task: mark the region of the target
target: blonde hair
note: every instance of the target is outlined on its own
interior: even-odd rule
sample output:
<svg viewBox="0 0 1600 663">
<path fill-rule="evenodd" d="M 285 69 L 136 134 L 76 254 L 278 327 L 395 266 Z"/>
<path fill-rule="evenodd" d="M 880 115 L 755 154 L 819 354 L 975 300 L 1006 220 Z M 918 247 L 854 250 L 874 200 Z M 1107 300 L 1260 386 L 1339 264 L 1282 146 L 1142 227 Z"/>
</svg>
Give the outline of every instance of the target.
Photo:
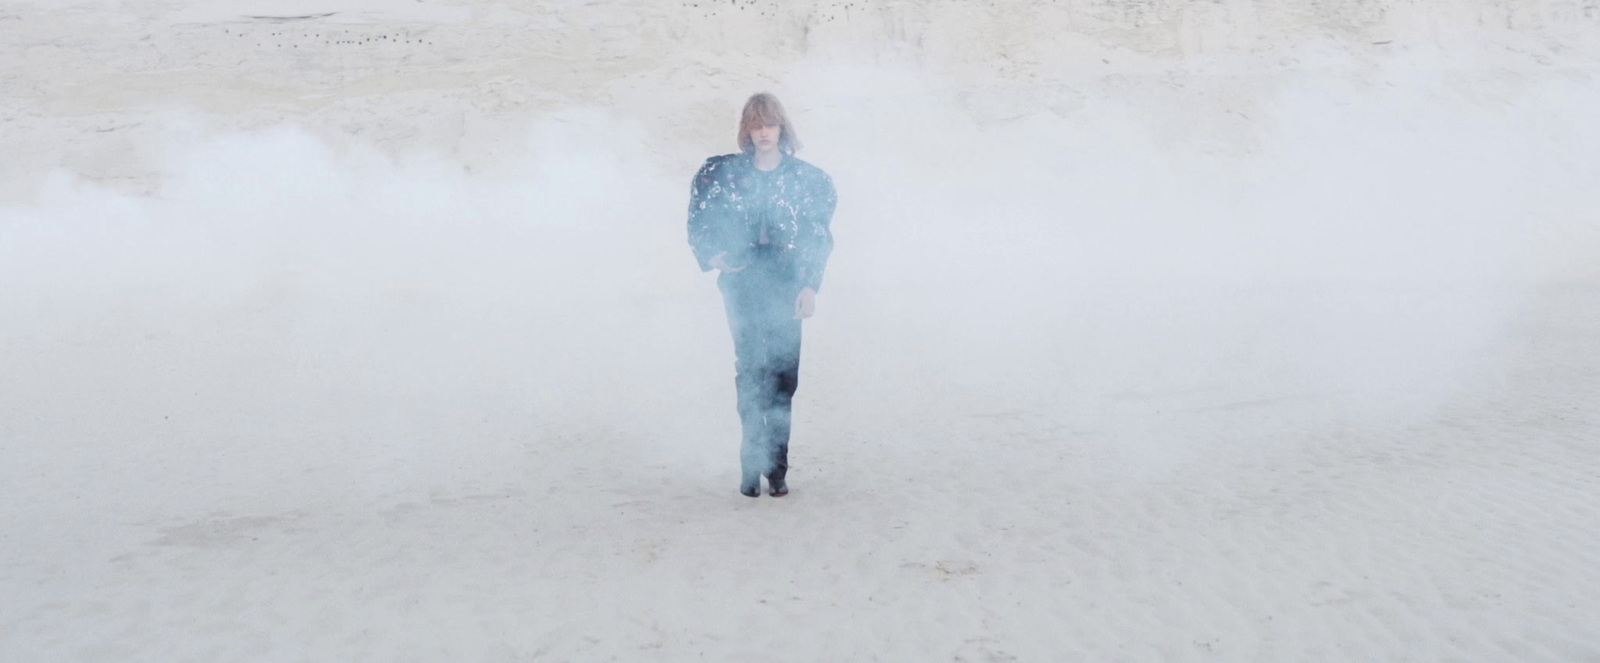
<svg viewBox="0 0 1600 663">
<path fill-rule="evenodd" d="M 750 137 L 750 132 L 768 124 L 780 125 L 779 150 L 786 155 L 793 155 L 801 145 L 780 101 L 772 94 L 763 92 L 751 96 L 747 101 L 742 111 L 738 137 L 738 144 L 743 152 L 754 152 L 754 145 Z"/>
</svg>

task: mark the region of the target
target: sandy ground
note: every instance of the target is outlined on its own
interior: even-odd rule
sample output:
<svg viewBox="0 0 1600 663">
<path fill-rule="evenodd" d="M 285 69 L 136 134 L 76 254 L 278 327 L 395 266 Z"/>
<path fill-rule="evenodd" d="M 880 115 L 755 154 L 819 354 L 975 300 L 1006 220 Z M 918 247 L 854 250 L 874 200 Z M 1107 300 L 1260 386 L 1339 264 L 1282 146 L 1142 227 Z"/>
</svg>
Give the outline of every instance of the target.
<svg viewBox="0 0 1600 663">
<path fill-rule="evenodd" d="M 8 344 L 6 361 L 42 393 L 7 392 L 5 416 L 9 447 L 3 561 L 6 660 L 1046 660 L 1323 660 L 1600 661 L 1596 495 L 1600 463 L 1594 435 L 1600 391 L 1600 288 L 1546 290 L 1532 297 L 1500 347 L 1493 386 L 1457 397 L 1429 418 L 1395 426 L 1327 426 L 1324 399 L 1241 393 L 1218 383 L 1179 393 L 1085 394 L 1046 404 L 1027 385 L 977 395 L 925 390 L 923 407 L 876 406 L 826 350 L 814 351 L 795 446 L 792 496 L 749 500 L 734 493 L 736 467 L 659 458 L 647 438 L 618 435 L 602 425 L 551 432 L 519 414 L 420 401 L 435 412 L 398 418 L 388 403 L 256 403 L 238 393 L 189 400 L 133 394 L 79 376 L 151 371 L 194 377 L 196 348 L 175 340 L 144 341 L 87 366 L 83 346 L 65 338 Z M 358 440 L 381 420 L 427 422 L 437 428 Z M 1192 452 L 1154 461 L 1138 452 L 1140 440 L 1186 445 Z M 408 436 L 463 450 L 417 461 Z M 60 402 L 102 392 L 87 412 Z"/>
<path fill-rule="evenodd" d="M 0 4 L 0 608 L 0 661 L 596 661 L 1600 661 L 1600 215 L 1596 8 L 1581 2 L 1327 3 L 1025 2 L 567 3 L 131 1 Z M 714 286 L 694 269 L 681 233 L 686 182 L 702 157 L 731 149 L 730 119 L 746 94 L 768 87 L 788 100 L 813 160 L 839 183 L 838 246 L 807 337 L 787 499 L 739 497 L 729 341 Z"/>
</svg>

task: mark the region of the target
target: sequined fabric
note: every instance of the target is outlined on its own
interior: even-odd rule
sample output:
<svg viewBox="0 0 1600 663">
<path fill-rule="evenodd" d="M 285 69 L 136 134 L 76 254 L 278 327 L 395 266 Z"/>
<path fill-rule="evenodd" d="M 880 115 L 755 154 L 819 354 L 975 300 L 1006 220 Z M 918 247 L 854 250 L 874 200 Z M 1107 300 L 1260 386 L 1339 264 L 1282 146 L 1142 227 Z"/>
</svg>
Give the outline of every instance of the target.
<svg viewBox="0 0 1600 663">
<path fill-rule="evenodd" d="M 797 282 L 817 290 L 833 245 L 830 224 L 836 204 L 836 193 L 830 177 L 820 169 L 792 156 L 786 156 L 777 168 L 766 173 L 755 168 L 751 153 L 715 156 L 707 160 L 692 180 L 688 222 L 688 239 L 703 272 L 711 269 L 710 258 L 726 251 L 725 262 L 732 266 L 746 265 L 758 247 L 793 268 Z"/>
</svg>

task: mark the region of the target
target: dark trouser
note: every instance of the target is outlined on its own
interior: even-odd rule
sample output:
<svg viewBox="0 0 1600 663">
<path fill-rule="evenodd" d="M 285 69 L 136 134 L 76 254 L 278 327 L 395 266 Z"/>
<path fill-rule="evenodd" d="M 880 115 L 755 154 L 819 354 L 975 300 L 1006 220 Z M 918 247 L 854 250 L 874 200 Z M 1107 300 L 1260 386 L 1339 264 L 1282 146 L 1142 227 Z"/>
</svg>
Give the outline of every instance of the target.
<svg viewBox="0 0 1600 663">
<path fill-rule="evenodd" d="M 744 486 L 759 485 L 759 476 L 766 475 L 772 481 L 783 481 L 786 475 L 792 399 L 797 387 L 801 341 L 801 321 L 794 319 L 796 299 L 801 287 L 794 278 L 793 269 L 782 262 L 759 254 L 757 259 L 740 272 L 724 273 L 717 279 L 723 294 L 736 354 L 736 385 L 743 435 L 741 458 Z"/>
</svg>

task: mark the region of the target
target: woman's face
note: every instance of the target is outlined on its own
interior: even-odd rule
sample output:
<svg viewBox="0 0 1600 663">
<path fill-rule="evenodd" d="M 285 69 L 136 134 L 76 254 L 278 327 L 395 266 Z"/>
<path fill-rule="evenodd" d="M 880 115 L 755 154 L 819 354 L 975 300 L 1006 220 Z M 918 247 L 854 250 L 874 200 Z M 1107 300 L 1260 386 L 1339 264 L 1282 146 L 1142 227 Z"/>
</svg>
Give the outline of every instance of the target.
<svg viewBox="0 0 1600 663">
<path fill-rule="evenodd" d="M 781 125 L 775 124 L 765 124 L 750 131 L 750 138 L 757 152 L 769 152 L 777 149 L 781 132 Z"/>
</svg>

